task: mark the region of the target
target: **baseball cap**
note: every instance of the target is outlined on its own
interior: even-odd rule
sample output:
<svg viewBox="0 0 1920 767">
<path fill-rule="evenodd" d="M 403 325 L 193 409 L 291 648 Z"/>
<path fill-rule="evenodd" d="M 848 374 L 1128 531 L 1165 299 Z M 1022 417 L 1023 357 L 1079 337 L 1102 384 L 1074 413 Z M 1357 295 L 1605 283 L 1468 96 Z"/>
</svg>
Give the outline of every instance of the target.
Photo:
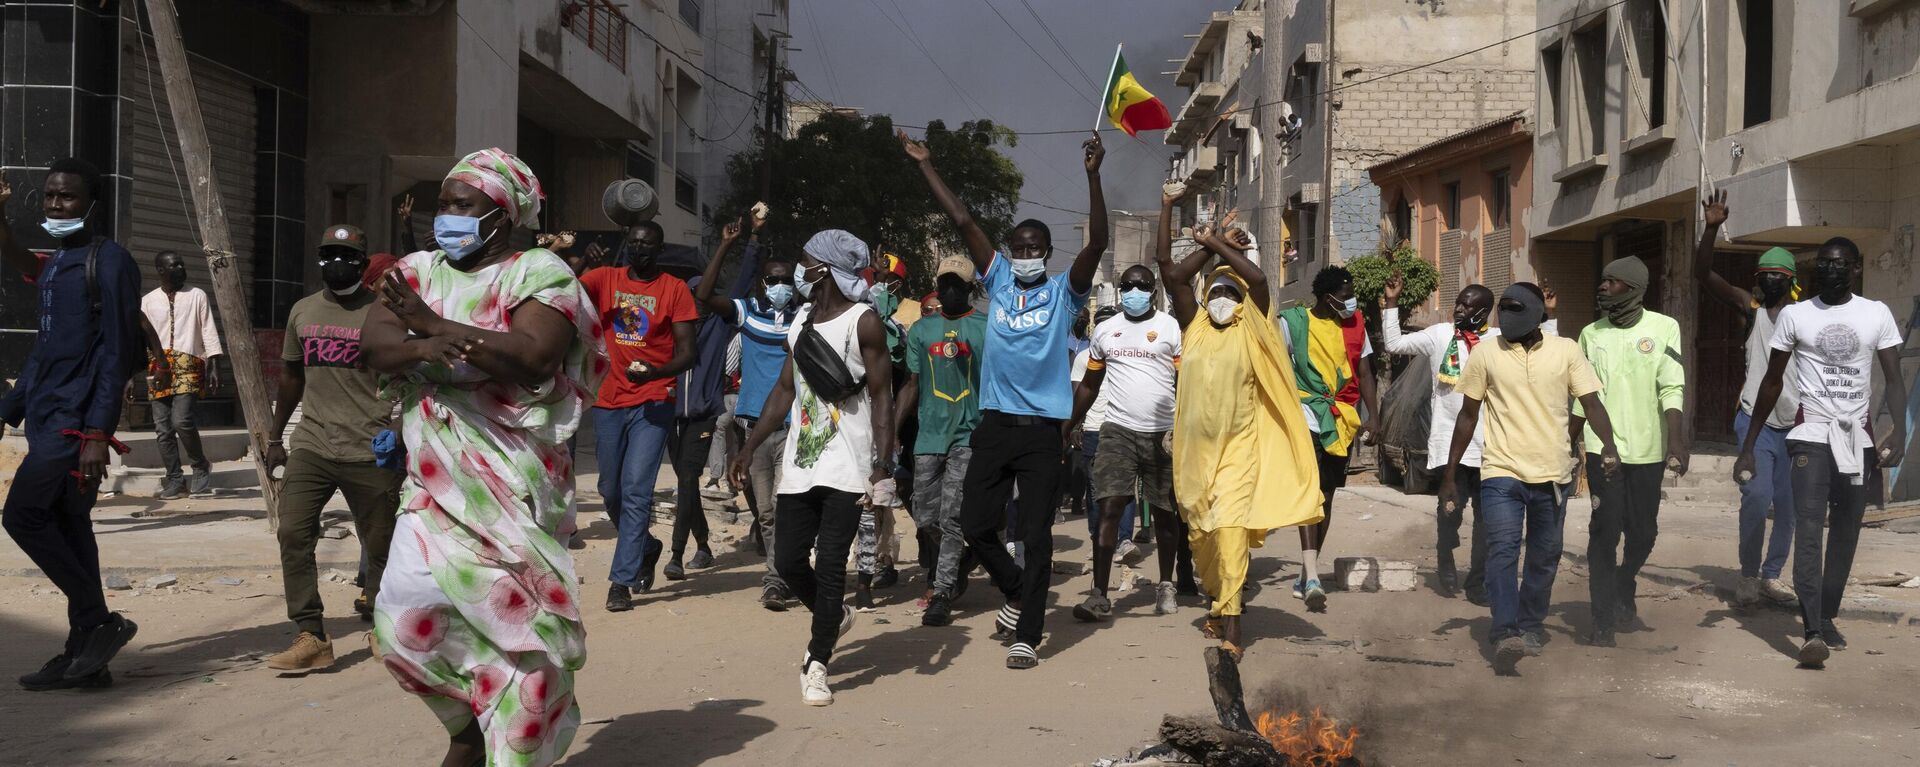
<svg viewBox="0 0 1920 767">
<path fill-rule="evenodd" d="M 936 275 L 954 274 L 966 282 L 971 283 L 975 281 L 976 275 L 974 264 L 969 257 L 961 255 L 950 255 L 940 260 Z"/>
<path fill-rule="evenodd" d="M 367 252 L 366 238 L 362 230 L 351 225 L 342 224 L 328 225 L 324 231 L 320 243 L 320 247 L 335 246 L 346 247 L 363 253 Z"/>
</svg>

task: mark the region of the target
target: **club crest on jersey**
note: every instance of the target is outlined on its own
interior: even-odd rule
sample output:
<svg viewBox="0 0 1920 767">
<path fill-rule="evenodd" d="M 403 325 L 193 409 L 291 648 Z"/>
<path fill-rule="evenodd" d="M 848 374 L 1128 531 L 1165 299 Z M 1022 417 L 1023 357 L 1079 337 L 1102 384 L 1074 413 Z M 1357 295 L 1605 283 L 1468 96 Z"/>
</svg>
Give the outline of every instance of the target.
<svg viewBox="0 0 1920 767">
<path fill-rule="evenodd" d="M 1147 341 L 1151 343 L 1157 340 L 1158 333 L 1155 331 L 1149 330 L 1145 335 Z"/>
</svg>

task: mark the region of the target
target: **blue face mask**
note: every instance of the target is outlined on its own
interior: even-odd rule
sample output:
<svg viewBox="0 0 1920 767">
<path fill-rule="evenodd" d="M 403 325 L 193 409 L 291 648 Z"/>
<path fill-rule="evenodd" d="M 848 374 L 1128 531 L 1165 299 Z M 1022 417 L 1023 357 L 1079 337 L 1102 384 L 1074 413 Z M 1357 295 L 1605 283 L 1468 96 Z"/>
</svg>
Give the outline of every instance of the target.
<svg viewBox="0 0 1920 767">
<path fill-rule="evenodd" d="M 783 284 L 776 284 L 765 288 L 766 301 L 773 310 L 782 310 L 791 304 L 795 291 L 793 285 Z"/>
<path fill-rule="evenodd" d="M 437 215 L 434 220 L 434 233 L 437 244 L 455 261 L 464 261 L 480 250 L 491 237 L 491 233 L 482 237 L 480 230 L 484 219 L 502 210 L 498 209 L 484 216 L 478 217 L 445 214 Z"/>
<path fill-rule="evenodd" d="M 71 219 L 55 219 L 49 218 L 42 222 L 41 226 L 49 235 L 56 239 L 64 239 L 80 232 L 85 228 L 86 220 L 94 207 L 90 204 L 88 211 L 79 218 Z"/>
<path fill-rule="evenodd" d="M 1009 260 L 1011 273 L 1020 281 L 1024 283 L 1032 283 L 1037 282 L 1044 278 L 1046 270 L 1046 258 L 1011 258 Z"/>
<path fill-rule="evenodd" d="M 1350 297 L 1335 308 L 1335 312 L 1342 319 L 1350 318 L 1358 311 L 1358 302 L 1356 297 Z"/>
<path fill-rule="evenodd" d="M 1135 288 L 1123 292 L 1120 296 L 1120 304 L 1124 312 L 1129 316 L 1140 316 L 1151 310 L 1152 292 Z"/>
</svg>

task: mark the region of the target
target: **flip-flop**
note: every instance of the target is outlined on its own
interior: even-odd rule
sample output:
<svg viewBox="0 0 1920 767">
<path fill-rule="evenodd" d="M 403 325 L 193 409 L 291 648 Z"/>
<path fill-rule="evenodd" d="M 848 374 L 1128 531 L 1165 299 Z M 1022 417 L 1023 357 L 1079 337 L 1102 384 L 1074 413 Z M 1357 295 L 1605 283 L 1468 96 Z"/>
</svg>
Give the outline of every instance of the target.
<svg viewBox="0 0 1920 767">
<path fill-rule="evenodd" d="M 1217 616 L 1209 616 L 1205 621 L 1201 629 L 1203 636 L 1210 639 L 1221 639 L 1223 630 L 1220 618 Z"/>
<path fill-rule="evenodd" d="M 1236 662 L 1243 658 L 1245 650 L 1231 642 L 1223 639 L 1221 642 L 1221 649 L 1231 656 Z"/>
</svg>

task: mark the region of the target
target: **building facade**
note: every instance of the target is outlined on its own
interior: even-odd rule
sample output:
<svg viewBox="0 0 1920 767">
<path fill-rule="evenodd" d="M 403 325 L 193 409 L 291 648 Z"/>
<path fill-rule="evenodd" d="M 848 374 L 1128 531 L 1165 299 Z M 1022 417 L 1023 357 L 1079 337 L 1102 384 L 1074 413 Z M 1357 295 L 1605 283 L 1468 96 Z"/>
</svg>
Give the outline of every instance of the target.
<svg viewBox="0 0 1920 767">
<path fill-rule="evenodd" d="M 1279 176 L 1265 187 L 1263 206 L 1280 216 L 1265 228 L 1300 254 L 1284 268 L 1282 299 L 1307 299 L 1311 275 L 1322 266 L 1377 251 L 1383 245 L 1379 194 L 1367 169 L 1412 149 L 1527 108 L 1533 88 L 1533 61 L 1524 46 L 1503 45 L 1475 48 L 1531 29 L 1536 11 L 1532 0 L 1448 0 L 1444 2 L 1410 3 L 1398 0 L 1269 0 L 1265 10 L 1268 45 L 1263 102 L 1274 103 L 1273 118 L 1260 124 L 1273 140 Z"/>
<path fill-rule="evenodd" d="M 1428 301 L 1412 309 L 1412 319 L 1419 323 L 1450 322 L 1453 301 L 1463 286 L 1482 283 L 1497 295 L 1531 272 L 1526 223 L 1532 207 L 1532 134 L 1526 113 L 1517 113 L 1408 152 L 1367 169 L 1372 183 L 1380 190 L 1382 239 L 1396 246 L 1404 241 L 1440 271 L 1440 283 Z M 1578 289 L 1561 298 L 1558 315 L 1563 332 L 1575 333 L 1591 318 L 1591 296 Z"/>
<path fill-rule="evenodd" d="M 1185 99 L 1173 113 L 1173 124 L 1164 134 L 1165 143 L 1179 148 L 1172 161 L 1171 180 L 1185 184 L 1189 196 L 1181 208 L 1183 224 L 1211 223 L 1235 213 L 1235 224 L 1259 234 L 1262 141 L 1257 126 L 1263 67 L 1260 57 L 1264 43 L 1263 0 L 1243 0 L 1232 10 L 1212 13 L 1200 30 L 1174 74 L 1176 84 L 1185 89 Z"/>
<path fill-rule="evenodd" d="M 1703 298 L 1691 274 L 1700 202 L 1708 189 L 1726 190 L 1732 211 L 1715 261 L 1718 270 L 1742 285 L 1761 249 L 1784 245 L 1804 258 L 1831 236 L 1852 238 L 1865 255 L 1864 295 L 1888 303 L 1911 335 L 1920 318 L 1920 279 L 1914 264 L 1915 228 L 1920 222 L 1920 27 L 1920 4 L 1909 0 L 1840 0 L 1818 3 L 1769 0 L 1631 0 L 1620 6 L 1570 0 L 1540 0 L 1537 26 L 1552 27 L 1530 46 L 1540 68 L 1532 224 L 1536 262 L 1564 262 L 1593 281 L 1604 262 L 1637 255 L 1654 267 L 1649 305 L 1681 322 L 1690 364 L 1689 410 L 1696 439 L 1729 440 L 1743 368 L 1744 313 Z M 1894 498 L 1914 498 L 1920 475 L 1894 473 L 1890 486 Z M 1910 383 L 1918 348 L 1903 352 Z"/>
<path fill-rule="evenodd" d="M 289 307 L 319 285 L 312 245 L 330 222 L 361 226 L 375 251 L 401 252 L 404 228 L 428 246 L 439 184 L 451 165 L 467 152 L 497 146 L 521 156 L 540 177 L 547 195 L 540 222 L 519 235 L 530 243 L 533 229 L 610 235 L 599 201 L 607 182 L 629 176 L 654 184 L 668 243 L 698 247 L 707 235 L 706 206 L 725 193 L 724 159 L 752 141 L 786 19 L 786 0 L 686 0 L 507 2 L 476 0 L 194 0 L 176 3 L 242 279 L 252 287 L 248 311 L 262 349 L 274 350 Z M 0 141 L 0 170 L 17 191 L 7 210 L 16 235 L 32 248 L 51 247 L 29 202 L 53 159 L 72 153 L 110 173 L 110 190 L 93 219 L 148 267 L 157 251 L 173 249 L 187 258 L 190 284 L 210 284 L 143 1 L 8 0 L 1 4 L 0 87 L 11 141 Z M 16 373 L 34 338 L 34 295 L 16 280 L 0 280 L 0 376 Z M 235 408 L 215 397 L 202 419 L 213 424 L 238 418 Z M 395 212 L 411 196 L 411 218 L 402 222 Z"/>
</svg>

